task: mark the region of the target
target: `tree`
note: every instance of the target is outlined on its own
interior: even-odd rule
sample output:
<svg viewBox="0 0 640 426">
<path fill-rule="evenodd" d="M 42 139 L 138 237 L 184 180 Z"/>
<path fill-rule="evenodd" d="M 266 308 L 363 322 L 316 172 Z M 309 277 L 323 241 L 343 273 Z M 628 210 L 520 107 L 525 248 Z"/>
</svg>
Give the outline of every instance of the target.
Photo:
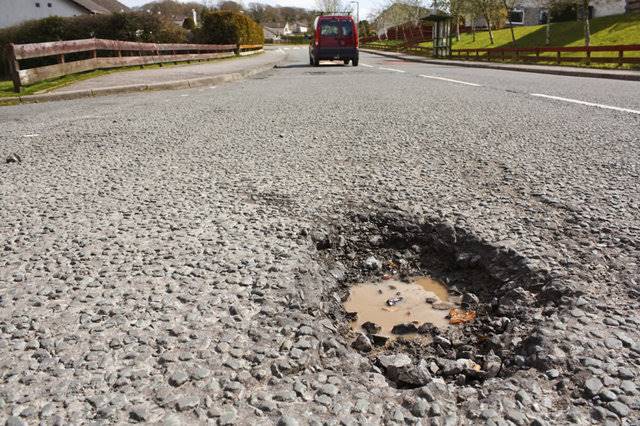
<svg viewBox="0 0 640 426">
<path fill-rule="evenodd" d="M 217 5 L 217 9 L 224 11 L 236 12 L 237 13 L 244 11 L 242 4 L 236 2 L 231 0 L 226 0 L 224 1 L 220 1 Z"/>
<path fill-rule="evenodd" d="M 462 18 L 464 12 L 465 0 L 449 0 L 449 11 L 455 22 L 455 27 L 456 41 L 460 42 L 460 25 Z"/>
<path fill-rule="evenodd" d="M 366 20 L 361 20 L 358 25 L 358 31 L 360 35 L 360 36 L 364 37 L 372 35 L 375 35 L 375 32 L 371 26 L 371 24 Z"/>
<path fill-rule="evenodd" d="M 487 26 L 490 40 L 490 44 L 494 45 L 494 37 L 492 29 L 498 20 L 502 7 L 497 0 L 471 0 L 473 3 L 475 9 L 479 11 L 479 15 L 485 19 Z"/>
<path fill-rule="evenodd" d="M 194 1 L 185 3 L 178 2 L 173 0 L 163 0 L 161 1 L 151 2 L 141 6 L 141 10 L 151 12 L 151 13 L 169 17 L 180 16 L 187 16 L 191 15 L 191 10 L 199 10 L 202 8 L 202 4 Z"/>
<path fill-rule="evenodd" d="M 589 10 L 589 0 L 582 0 L 582 15 L 584 30 L 584 35 L 585 47 L 590 47 L 590 33 Z"/>
<path fill-rule="evenodd" d="M 518 47 L 517 46 L 511 14 L 514 8 L 516 0 L 502 0 L 502 4 L 504 8 L 507 15 L 512 39 L 512 43 L 514 47 Z"/>
<path fill-rule="evenodd" d="M 316 0 L 316 5 L 318 9 L 322 12 L 340 12 L 346 10 L 342 0 Z"/>
<path fill-rule="evenodd" d="M 192 30 L 195 28 L 195 24 L 193 18 L 191 17 L 186 17 L 183 22 L 182 25 L 183 28 L 188 30 Z"/>
</svg>

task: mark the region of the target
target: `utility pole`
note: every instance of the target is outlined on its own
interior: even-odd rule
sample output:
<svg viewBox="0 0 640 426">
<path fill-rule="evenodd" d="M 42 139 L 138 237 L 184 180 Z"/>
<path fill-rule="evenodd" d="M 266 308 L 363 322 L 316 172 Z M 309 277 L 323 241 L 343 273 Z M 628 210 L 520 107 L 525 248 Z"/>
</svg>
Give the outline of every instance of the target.
<svg viewBox="0 0 640 426">
<path fill-rule="evenodd" d="M 349 3 L 355 3 L 357 8 L 356 15 L 356 27 L 358 30 L 359 32 L 359 21 L 360 23 L 359 16 L 359 1 L 352 1 Z"/>
</svg>

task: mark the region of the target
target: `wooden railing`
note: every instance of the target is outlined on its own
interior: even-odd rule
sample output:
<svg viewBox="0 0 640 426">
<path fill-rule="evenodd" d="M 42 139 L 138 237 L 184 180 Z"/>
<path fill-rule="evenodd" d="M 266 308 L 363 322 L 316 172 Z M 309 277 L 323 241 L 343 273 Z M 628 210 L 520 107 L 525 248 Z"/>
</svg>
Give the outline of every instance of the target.
<svg viewBox="0 0 640 426">
<path fill-rule="evenodd" d="M 19 92 L 22 86 L 53 78 L 91 70 L 131 66 L 202 60 L 250 54 L 261 50 L 263 45 L 237 45 L 233 44 L 223 45 L 199 44 L 166 44 L 144 43 L 98 39 L 85 39 L 66 41 L 15 45 L 10 43 L 7 51 L 15 91 Z M 21 69 L 20 61 L 27 61 L 36 58 L 54 59 L 56 63 Z"/>
<path fill-rule="evenodd" d="M 640 45 L 613 45 L 609 46 L 600 46 L 544 47 L 518 48 L 494 48 L 472 49 L 453 49 L 450 57 L 455 58 L 479 60 L 513 61 L 554 62 L 558 64 L 565 63 L 584 63 L 588 65 L 592 63 L 606 63 L 622 65 L 640 63 L 640 56 L 625 56 L 625 52 L 635 52 L 640 51 Z M 592 56 L 593 52 L 615 52 L 616 56 Z M 569 52 L 585 54 L 581 56 L 563 56 L 563 53 L 571 53 Z M 553 52 L 553 56 L 548 54 Z"/>
<path fill-rule="evenodd" d="M 407 40 L 401 43 L 390 45 L 382 43 L 375 41 L 371 41 L 362 45 L 363 48 L 368 48 L 395 52 L 412 53 L 424 56 L 430 56 L 432 52 L 432 47 L 423 47 L 418 44 L 425 41 L 425 40 L 421 38 L 417 38 L 412 40 Z"/>
</svg>

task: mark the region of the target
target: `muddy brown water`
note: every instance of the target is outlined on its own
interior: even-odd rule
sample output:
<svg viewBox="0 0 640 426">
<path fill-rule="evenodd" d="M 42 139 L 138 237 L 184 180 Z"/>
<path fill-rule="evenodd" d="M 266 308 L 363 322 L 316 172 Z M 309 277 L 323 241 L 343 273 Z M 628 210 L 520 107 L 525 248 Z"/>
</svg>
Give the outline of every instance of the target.
<svg viewBox="0 0 640 426">
<path fill-rule="evenodd" d="M 449 307 L 456 307 L 456 298 L 449 295 L 446 286 L 439 282 L 428 277 L 415 277 L 406 282 L 392 279 L 373 283 L 363 283 L 352 285 L 348 300 L 344 303 L 344 307 L 347 312 L 357 312 L 357 319 L 351 323 L 354 331 L 363 332 L 362 324 L 368 321 L 373 322 L 382 328 L 378 334 L 393 337 L 391 331 L 395 325 L 403 323 L 414 323 L 419 326 L 425 323 L 430 323 L 440 328 L 445 328 L 449 326 L 447 316 L 449 312 Z M 394 303 L 399 297 L 403 299 Z M 392 306 L 387 302 L 391 300 Z"/>
</svg>

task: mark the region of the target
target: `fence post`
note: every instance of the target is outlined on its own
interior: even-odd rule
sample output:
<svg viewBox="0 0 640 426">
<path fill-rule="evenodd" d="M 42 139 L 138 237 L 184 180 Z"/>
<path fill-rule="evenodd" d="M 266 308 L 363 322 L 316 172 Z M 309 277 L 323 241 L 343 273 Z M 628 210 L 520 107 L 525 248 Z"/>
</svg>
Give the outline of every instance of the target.
<svg viewBox="0 0 640 426">
<path fill-rule="evenodd" d="M 237 45 L 236 43 L 236 49 L 234 50 L 234 54 L 237 56 L 239 56 L 241 51 L 241 46 L 239 42 Z"/>
<path fill-rule="evenodd" d="M 21 84 L 19 74 L 20 68 L 19 61 L 16 59 L 14 45 L 10 43 L 7 47 L 7 57 L 9 65 L 11 75 L 14 86 L 14 91 L 18 94 L 21 90 Z"/>
<path fill-rule="evenodd" d="M 561 63 L 561 51 L 557 51 L 556 60 L 558 65 L 559 64 Z"/>
<path fill-rule="evenodd" d="M 590 65 L 591 54 L 590 47 L 587 47 L 586 54 L 586 64 L 589 65 Z"/>
<path fill-rule="evenodd" d="M 618 55 L 618 66 L 622 66 L 623 64 L 624 51 L 623 50 L 619 50 Z"/>
</svg>

